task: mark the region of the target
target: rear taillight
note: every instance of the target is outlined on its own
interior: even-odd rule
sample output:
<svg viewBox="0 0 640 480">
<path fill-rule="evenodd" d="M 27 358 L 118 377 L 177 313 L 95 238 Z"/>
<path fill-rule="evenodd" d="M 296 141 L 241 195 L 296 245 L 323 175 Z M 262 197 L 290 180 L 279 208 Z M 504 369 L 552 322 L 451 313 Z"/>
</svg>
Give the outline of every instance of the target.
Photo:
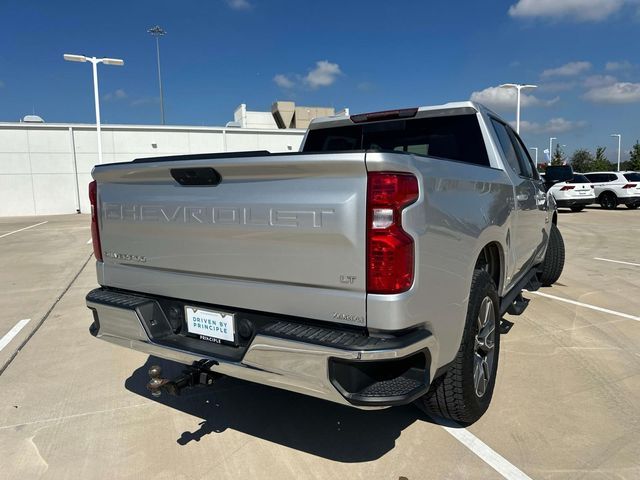
<svg viewBox="0 0 640 480">
<path fill-rule="evenodd" d="M 392 294 L 404 292 L 413 285 L 415 255 L 413 238 L 402 229 L 402 209 L 418 199 L 418 185 L 416 177 L 410 174 L 381 172 L 370 172 L 368 176 L 367 209 L 367 292 L 375 294 Z"/>
<path fill-rule="evenodd" d="M 626 189 L 631 188 L 635 188 L 637 184 L 631 183 L 625 185 L 621 188 Z"/>
<path fill-rule="evenodd" d="M 560 191 L 566 191 L 571 190 L 575 188 L 575 186 L 571 185 L 566 185 L 561 188 Z"/>
<path fill-rule="evenodd" d="M 91 207 L 91 231 L 94 253 L 96 260 L 103 261 L 99 234 L 98 215 L 99 217 L 97 197 L 97 183 L 95 180 L 89 183 L 89 196 Z"/>
</svg>

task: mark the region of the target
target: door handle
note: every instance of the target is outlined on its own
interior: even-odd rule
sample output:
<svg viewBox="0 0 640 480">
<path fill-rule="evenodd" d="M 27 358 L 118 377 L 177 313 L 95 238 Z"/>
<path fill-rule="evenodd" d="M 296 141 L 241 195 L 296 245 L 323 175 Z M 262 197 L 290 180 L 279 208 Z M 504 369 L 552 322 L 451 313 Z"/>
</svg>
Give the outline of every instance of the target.
<svg viewBox="0 0 640 480">
<path fill-rule="evenodd" d="M 523 202 L 521 201 L 525 201 L 529 199 L 529 194 L 525 193 L 521 194 L 517 194 L 516 197 L 517 200 Z"/>
</svg>

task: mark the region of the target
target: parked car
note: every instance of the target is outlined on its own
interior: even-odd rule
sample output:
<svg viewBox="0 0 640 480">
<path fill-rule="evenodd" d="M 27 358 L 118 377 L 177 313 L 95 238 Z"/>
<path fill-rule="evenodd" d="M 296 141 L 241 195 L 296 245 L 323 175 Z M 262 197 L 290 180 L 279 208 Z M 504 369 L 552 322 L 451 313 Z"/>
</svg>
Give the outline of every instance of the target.
<svg viewBox="0 0 640 480">
<path fill-rule="evenodd" d="M 379 408 L 416 402 L 431 413 L 465 423 L 476 421 L 489 406 L 495 384 L 500 344 L 500 320 L 505 313 L 520 314 L 528 304 L 520 292 L 555 283 L 564 265 L 564 246 L 553 199 L 548 197 L 524 143 L 505 120 L 474 102 L 462 102 L 437 106 L 316 119 L 311 124 L 299 153 L 244 152 L 151 158 L 95 166 L 90 191 L 93 239 L 99 287 L 85 298 L 94 316 L 91 333 L 104 341 L 191 365 L 179 379 L 163 379 L 158 368 L 151 368 L 149 388 L 154 394 L 212 381 L 216 375 L 227 375 L 360 408 Z M 563 181 L 573 177 L 569 166 L 548 181 Z"/>
<path fill-rule="evenodd" d="M 620 204 L 624 204 L 630 209 L 637 209 L 640 205 L 640 173 L 636 172 L 627 171 L 625 172 L 592 172 L 584 174 L 594 185 L 597 202 L 605 209 L 615 209 Z"/>
<path fill-rule="evenodd" d="M 554 198 L 558 208 L 569 208 L 575 212 L 581 211 L 588 205 L 595 203 L 595 197 L 594 186 L 587 177 L 582 174 L 574 172 L 572 179 L 565 182 L 559 182 L 550 187 L 549 192 Z"/>
</svg>

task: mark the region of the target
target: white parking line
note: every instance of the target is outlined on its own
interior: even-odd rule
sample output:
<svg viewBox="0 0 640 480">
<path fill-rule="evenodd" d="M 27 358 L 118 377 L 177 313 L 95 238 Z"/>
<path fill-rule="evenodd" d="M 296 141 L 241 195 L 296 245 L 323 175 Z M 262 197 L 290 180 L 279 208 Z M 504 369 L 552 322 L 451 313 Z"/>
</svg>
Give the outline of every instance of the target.
<svg viewBox="0 0 640 480">
<path fill-rule="evenodd" d="M 486 463 L 494 469 L 507 480 L 531 480 L 531 478 L 500 455 L 466 429 L 460 428 L 454 428 L 443 426 L 441 427 L 465 446 Z"/>
<path fill-rule="evenodd" d="M 552 295 L 540 292 L 527 292 L 529 293 L 540 296 L 556 300 L 590 309 L 632 320 L 640 321 L 640 317 L 596 306 Z"/>
<path fill-rule="evenodd" d="M 11 330 L 0 339 L 0 351 L 2 351 L 17 334 L 26 326 L 30 319 L 23 319 L 18 322 Z"/>
<path fill-rule="evenodd" d="M 48 221 L 45 221 L 26 227 L 10 232 L 6 233 L 7 234 L 0 235 L 0 238 L 2 238 L 13 234 L 16 233 L 42 225 L 48 223 Z"/>
<path fill-rule="evenodd" d="M 597 257 L 594 257 L 594 259 L 607 262 L 623 264 L 632 266 L 636 266 L 640 267 L 640 265 L 639 263 L 635 263 L 623 261 L 609 259 Z"/>
</svg>

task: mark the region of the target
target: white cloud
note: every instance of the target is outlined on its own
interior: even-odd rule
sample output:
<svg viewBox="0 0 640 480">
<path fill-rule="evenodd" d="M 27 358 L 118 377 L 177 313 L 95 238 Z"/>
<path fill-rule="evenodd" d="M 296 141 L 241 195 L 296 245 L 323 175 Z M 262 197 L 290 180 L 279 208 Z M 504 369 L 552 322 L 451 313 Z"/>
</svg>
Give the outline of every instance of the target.
<svg viewBox="0 0 640 480">
<path fill-rule="evenodd" d="M 584 61 L 578 61 L 574 62 L 570 62 L 559 67 L 545 70 L 542 72 L 541 77 L 546 78 L 556 76 L 573 76 L 578 75 L 590 69 L 592 65 L 590 62 Z"/>
<path fill-rule="evenodd" d="M 138 106 L 143 106 L 160 103 L 159 102 L 159 97 L 141 97 L 131 102 L 131 106 L 137 107 Z"/>
<path fill-rule="evenodd" d="M 563 133 L 585 127 L 588 123 L 584 121 L 575 121 L 567 120 L 561 117 L 553 118 L 542 124 L 537 122 L 521 121 L 520 127 L 521 132 L 534 133 L 539 134 L 543 133 L 556 134 Z"/>
<path fill-rule="evenodd" d="M 247 0 L 226 0 L 227 5 L 231 8 L 235 10 L 249 10 L 253 7 L 251 3 Z"/>
<path fill-rule="evenodd" d="M 108 93 L 103 96 L 104 101 L 122 100 L 128 97 L 124 89 L 118 89 L 113 92 Z"/>
<path fill-rule="evenodd" d="M 497 110 L 504 110 L 516 107 L 517 97 L 516 89 L 512 88 L 489 87 L 480 91 L 474 91 L 471 95 L 470 100 L 478 102 Z M 559 97 L 549 100 L 541 100 L 533 95 L 521 92 L 521 107 L 540 106 L 550 106 L 558 101 Z"/>
<path fill-rule="evenodd" d="M 602 87 L 603 86 L 610 85 L 617 82 L 616 78 L 610 75 L 595 75 L 587 77 L 584 81 L 584 86 L 588 88 Z"/>
<path fill-rule="evenodd" d="M 306 77 L 303 79 L 306 84 L 313 89 L 332 85 L 342 72 L 338 64 L 330 62 L 326 60 L 316 62 L 316 67 L 308 73 Z"/>
<path fill-rule="evenodd" d="M 616 104 L 640 102 L 640 83 L 618 82 L 614 84 L 593 88 L 585 93 L 584 98 L 595 103 L 609 103 Z"/>
<path fill-rule="evenodd" d="M 626 61 L 614 61 L 606 62 L 605 67 L 606 70 L 608 71 L 627 70 L 632 68 L 633 66 L 630 62 L 625 60 Z"/>
<path fill-rule="evenodd" d="M 516 4 L 510 6 L 509 11 L 509 15 L 513 17 L 524 18 L 534 18 L 541 17 L 556 20 L 560 18 L 564 18 L 576 21 L 599 21 L 608 17 L 619 10 L 625 2 L 625 0 L 519 0 Z"/>
<path fill-rule="evenodd" d="M 554 82 L 544 83 L 538 86 L 538 90 L 543 91 L 552 92 L 567 91 L 573 89 L 576 85 L 576 81 L 571 81 L 569 82 Z"/>
<path fill-rule="evenodd" d="M 280 87 L 286 89 L 292 89 L 297 87 L 304 86 L 313 89 L 330 86 L 336 81 L 339 76 L 343 74 L 338 64 L 330 62 L 326 60 L 322 60 L 315 63 L 315 67 L 308 72 L 306 76 L 299 74 L 277 74 L 273 77 L 273 81 Z"/>
<path fill-rule="evenodd" d="M 295 82 L 285 75 L 283 74 L 278 74 L 273 77 L 273 80 L 279 87 L 287 89 L 293 88 L 295 84 Z"/>
</svg>

